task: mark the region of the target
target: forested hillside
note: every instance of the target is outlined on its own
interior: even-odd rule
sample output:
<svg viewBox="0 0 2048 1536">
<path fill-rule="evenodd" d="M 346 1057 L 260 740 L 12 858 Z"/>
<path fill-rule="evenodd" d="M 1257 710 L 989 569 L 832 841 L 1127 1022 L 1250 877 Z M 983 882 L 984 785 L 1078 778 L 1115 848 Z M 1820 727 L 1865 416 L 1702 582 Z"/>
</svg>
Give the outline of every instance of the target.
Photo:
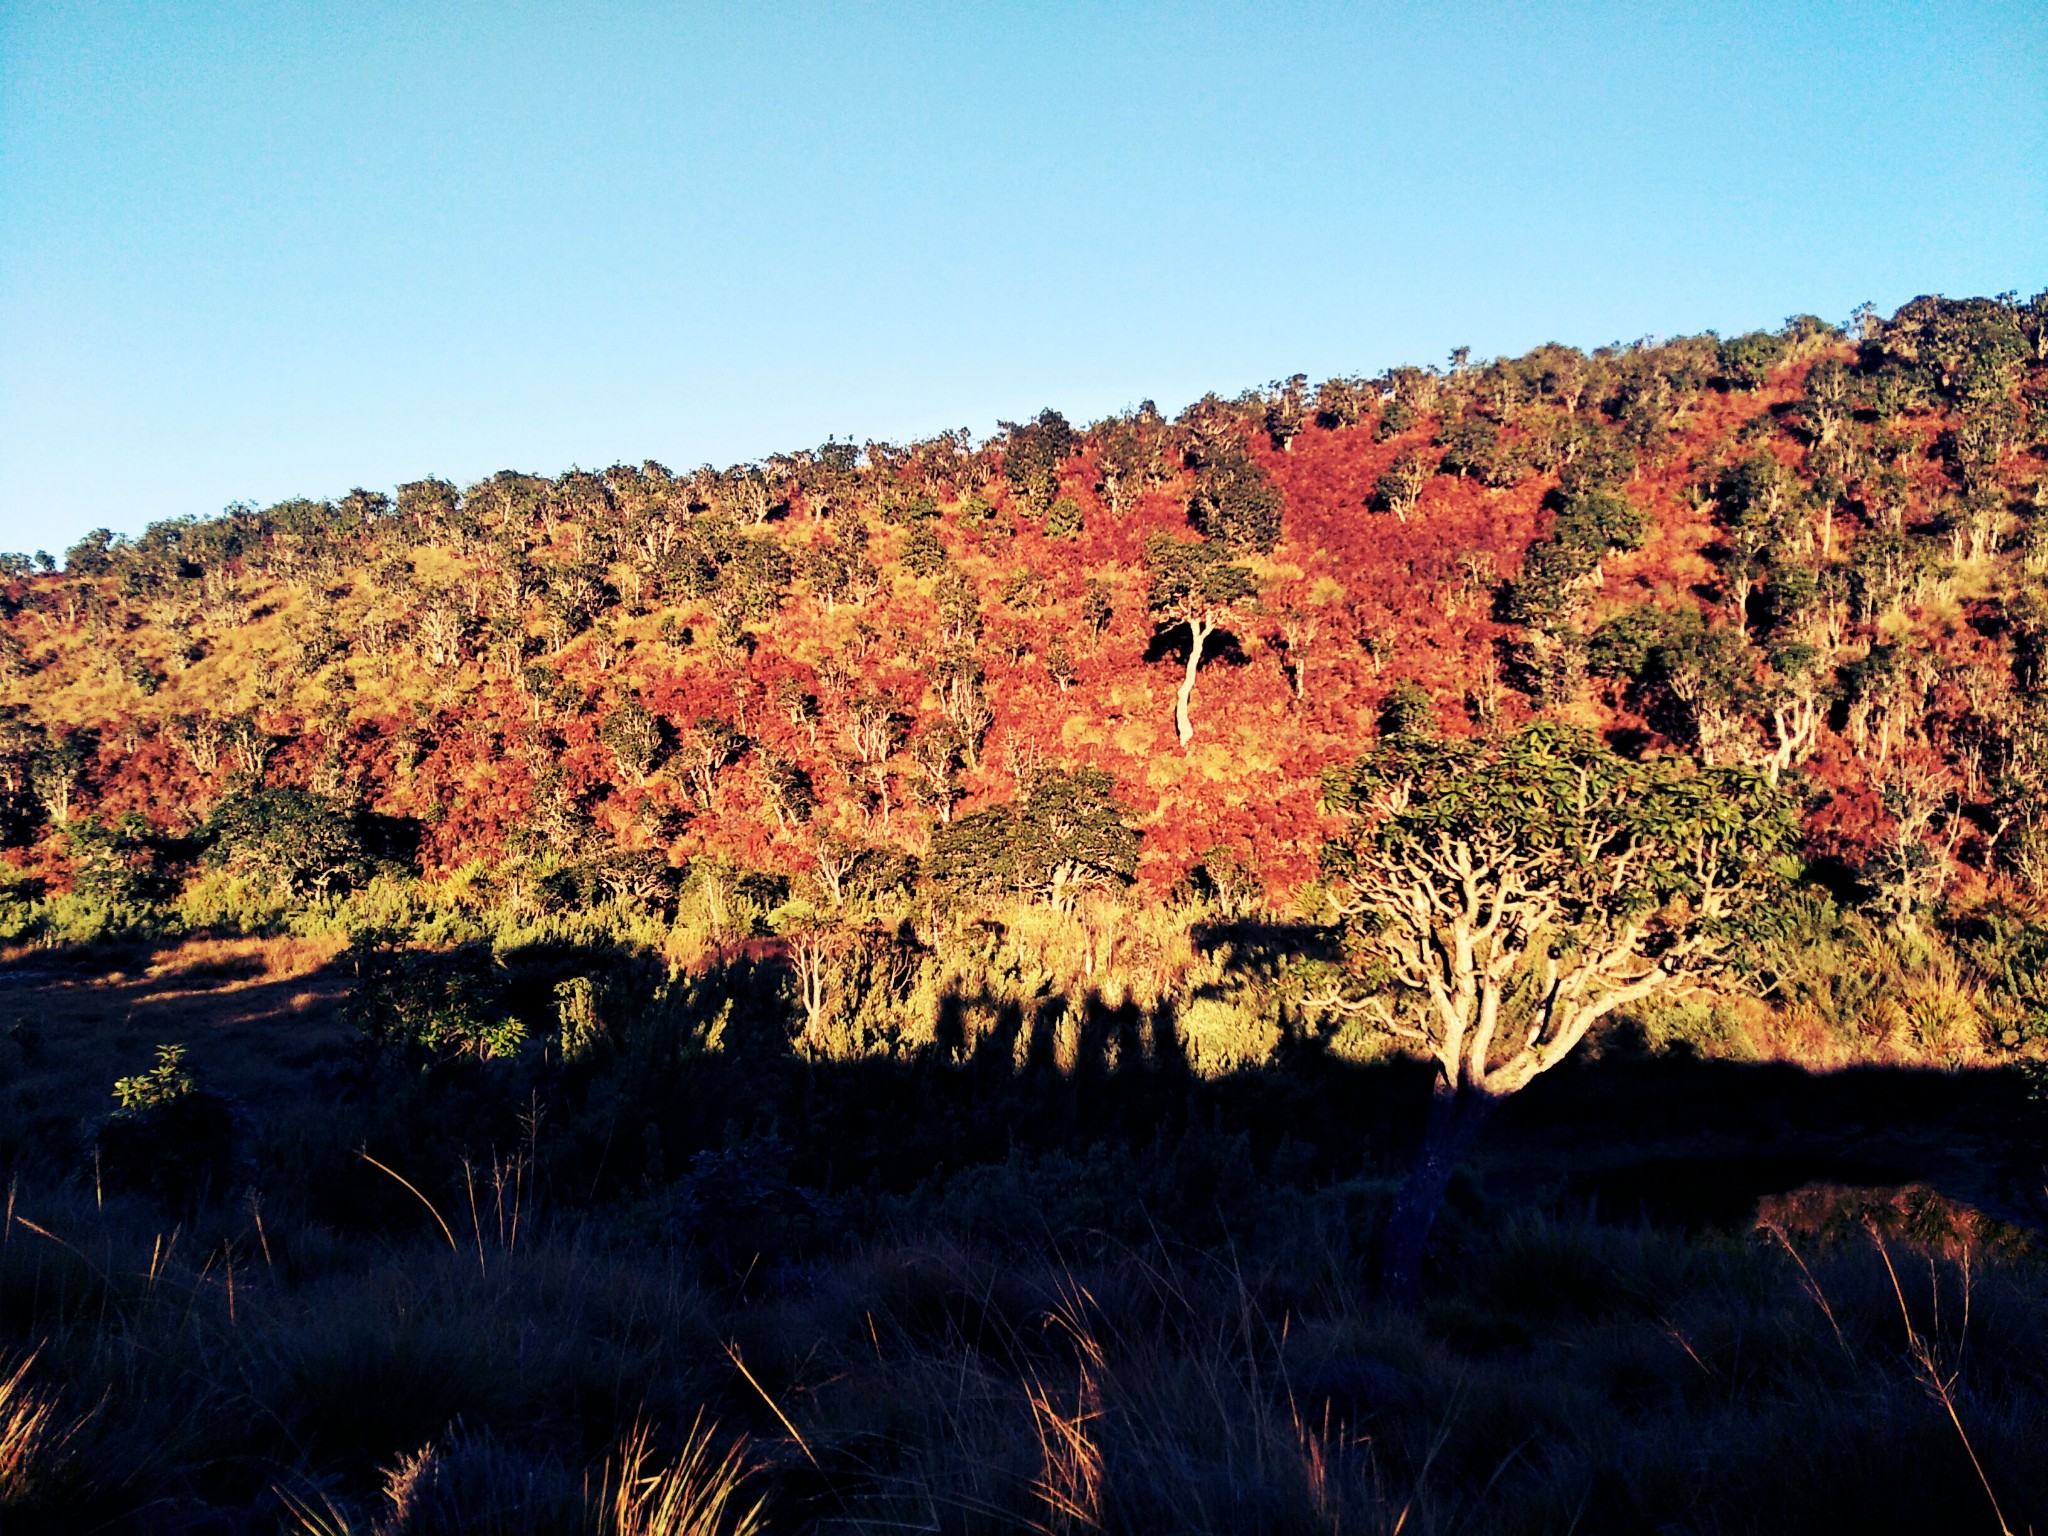
<svg viewBox="0 0 2048 1536">
<path fill-rule="evenodd" d="M 2048 301 L 1923 299 L 1845 332 L 1807 316 L 1771 332 L 1531 354 L 1206 397 L 1170 421 L 1148 406 L 1080 428 L 1050 409 L 981 443 L 963 431 L 905 445 L 834 443 L 721 470 L 622 465 L 549 477 L 506 471 L 464 489 L 439 480 L 170 522 L 9 565 L 0 637 L 6 932 L 45 943 L 141 932 L 325 931 L 423 944 L 598 928 L 687 964 L 742 941 L 896 933 L 914 944 L 1017 913 L 1076 969 L 1168 979 L 1179 954 L 1156 914 L 1330 916 L 1318 855 L 1342 822 L 1325 802 L 1325 776 L 1389 732 L 1502 733 L 1538 716 L 1593 729 L 1629 757 L 1750 766 L 1802 797 L 1800 938 L 1884 951 L 1901 987 L 1938 972 L 1938 1017 L 1899 1013 L 1877 1035 L 1948 1051 L 2019 1047 L 2048 1034 L 2033 974 L 2048 867 Z M 1785 1010 L 1835 1018 L 1844 965 L 1802 954 L 1760 961 L 1755 988 Z"/>
</svg>

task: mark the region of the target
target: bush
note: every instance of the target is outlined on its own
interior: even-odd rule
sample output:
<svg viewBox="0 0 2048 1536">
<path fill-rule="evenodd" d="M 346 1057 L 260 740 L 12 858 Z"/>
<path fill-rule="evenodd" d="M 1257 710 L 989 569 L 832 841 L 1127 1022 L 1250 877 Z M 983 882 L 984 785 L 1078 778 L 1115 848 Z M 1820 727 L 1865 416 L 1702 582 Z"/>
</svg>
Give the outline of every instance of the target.
<svg viewBox="0 0 2048 1536">
<path fill-rule="evenodd" d="M 1530 471 L 1527 457 L 1515 444 L 1504 440 L 1497 425 L 1484 417 L 1471 415 L 1444 430 L 1438 440 L 1444 452 L 1440 461 L 1441 472 L 1474 479 L 1491 488 L 1503 488 L 1519 481 Z"/>
<path fill-rule="evenodd" d="M 189 1206 L 226 1191 L 238 1169 L 239 1132 L 236 1117 L 228 1100 L 202 1089 L 184 1061 L 186 1047 L 176 1044 L 158 1045 L 156 1065 L 140 1074 L 117 1080 L 112 1091 L 120 1106 L 100 1124 L 96 1139 L 99 1177 L 109 1186 L 150 1194 L 168 1206 Z"/>
<path fill-rule="evenodd" d="M 132 811 L 110 826 L 88 816 L 66 827 L 74 893 L 85 906 L 107 910 L 111 922 L 122 927 L 144 927 L 173 887 L 159 869 L 160 844 L 149 825 Z"/>
<path fill-rule="evenodd" d="M 1048 538 L 1071 539 L 1079 537 L 1084 527 L 1084 514 L 1080 504 L 1069 497 L 1056 498 L 1048 512 L 1045 528 L 1045 533 Z"/>
<path fill-rule="evenodd" d="M 277 886 L 252 873 L 238 873 L 219 867 L 203 870 L 185 885 L 172 910 L 177 921 L 189 930 L 251 935 L 281 931 L 291 916 L 292 902 Z"/>
<path fill-rule="evenodd" d="M 24 938 L 32 932 L 39 918 L 43 894 L 43 882 L 8 865 L 0 864 L 0 940 L 10 941 Z"/>
<path fill-rule="evenodd" d="M 936 531 L 929 524 L 919 523 L 911 528 L 903 539 L 900 554 L 900 562 L 912 575 L 921 577 L 933 575 L 946 564 L 948 558 L 945 548 Z"/>
<path fill-rule="evenodd" d="M 410 952 L 360 946 L 349 955 L 358 979 L 344 1006 L 346 1016 L 373 1050 L 395 1048 L 415 1065 L 467 1056 L 484 1062 L 515 1054 L 526 1041 L 526 1025 L 503 1006 L 500 970 L 488 947 L 471 943 L 446 952 Z"/>
<path fill-rule="evenodd" d="M 1767 382 L 1770 373 L 1783 359 L 1786 347 L 1783 339 L 1774 333 L 1758 331 L 1732 338 L 1720 344 L 1718 362 L 1720 376 L 1732 388 L 1752 391 Z"/>
<path fill-rule="evenodd" d="M 1111 794 L 1113 782 L 1108 774 L 1091 768 L 1042 772 L 1019 800 L 973 813 L 944 828 L 932 838 L 929 870 L 936 885 L 958 896 L 1028 892 L 1057 906 L 1067 906 L 1090 884 L 1128 883 L 1135 874 L 1139 839 Z"/>
<path fill-rule="evenodd" d="M 1612 550 L 1632 550 L 1642 546 L 1648 527 L 1648 518 L 1620 494 L 1608 490 L 1591 490 L 1568 497 L 1558 513 L 1551 536 L 1557 543 L 1601 555 Z"/>
<path fill-rule="evenodd" d="M 1590 435 L 1580 443 L 1578 450 L 1568 462 L 1561 465 L 1558 470 L 1560 490 L 1567 496 L 1575 496 L 1585 492 L 1616 487 L 1628 481 L 1636 470 L 1636 455 L 1618 433 L 1602 431 Z"/>
<path fill-rule="evenodd" d="M 1043 514 L 1052 506 L 1059 491 L 1059 469 L 1080 443 L 1068 422 L 1058 412 L 1048 409 L 1027 423 L 1000 423 L 1006 434 L 1003 447 L 1004 471 L 1021 502 L 1031 514 Z"/>
</svg>

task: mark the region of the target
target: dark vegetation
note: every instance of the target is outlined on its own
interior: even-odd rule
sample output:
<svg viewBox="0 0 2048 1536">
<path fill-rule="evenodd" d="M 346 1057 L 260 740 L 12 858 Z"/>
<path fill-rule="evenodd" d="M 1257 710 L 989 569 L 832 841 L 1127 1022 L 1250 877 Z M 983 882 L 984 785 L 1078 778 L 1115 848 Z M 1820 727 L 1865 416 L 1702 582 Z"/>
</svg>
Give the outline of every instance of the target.
<svg viewBox="0 0 2048 1536">
<path fill-rule="evenodd" d="M 989 440 L 825 446 L 753 465 L 436 481 L 89 537 L 57 560 L 8 557 L 0 604 L 0 1169 L 0 1517 L 7 1531 L 1253 1531 L 2022 1530 L 2048 1522 L 2043 1058 L 2048 1056 L 2048 515 L 2048 302 L 1915 300 L 1895 317 L 1512 359 L 1268 389 L 1076 427 L 1050 410 Z"/>
</svg>

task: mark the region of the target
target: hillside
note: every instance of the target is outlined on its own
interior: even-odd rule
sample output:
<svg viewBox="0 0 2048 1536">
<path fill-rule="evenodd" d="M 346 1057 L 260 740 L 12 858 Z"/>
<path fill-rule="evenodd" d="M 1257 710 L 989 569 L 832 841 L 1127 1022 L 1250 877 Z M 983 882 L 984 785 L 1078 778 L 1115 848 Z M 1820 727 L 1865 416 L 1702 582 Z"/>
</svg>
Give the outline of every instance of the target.
<svg viewBox="0 0 2048 1536">
<path fill-rule="evenodd" d="M 14 933 L 63 941 L 128 929 L 263 930 L 353 902 L 513 912 L 529 923 L 608 901 L 673 959 L 782 926 L 772 914 L 791 900 L 837 909 L 852 887 L 907 914 L 933 910 L 933 833 L 1020 796 L 1045 769 L 1096 769 L 1140 840 L 1134 865 L 1095 871 L 1084 884 L 1318 917 L 1323 774 L 1375 739 L 1393 702 L 1455 734 L 1508 729 L 1537 714 L 1590 726 L 1631 754 L 1751 765 L 1800 787 L 1809 878 L 1833 905 L 1924 931 L 1930 914 L 2030 949 L 2048 839 L 2042 800 L 2048 529 L 2043 519 L 2043 303 L 1922 300 L 1849 336 L 1804 316 L 1778 332 L 1573 351 L 1208 397 L 1169 423 L 1148 407 L 1077 430 L 1051 410 L 990 440 L 826 446 L 720 471 L 623 466 L 546 478 L 507 471 L 463 490 L 439 481 L 156 524 L 135 540 L 93 535 L 55 562 L 14 559 L 5 597 L 5 813 Z M 1185 749 L 1174 730 L 1190 617 L 1159 594 L 1160 540 L 1238 580 L 1206 624 Z M 2038 1032 L 2031 998 L 1994 997 L 1986 1028 L 2008 1046 Z M 292 857 L 280 816 L 312 818 L 327 866 Z"/>
</svg>

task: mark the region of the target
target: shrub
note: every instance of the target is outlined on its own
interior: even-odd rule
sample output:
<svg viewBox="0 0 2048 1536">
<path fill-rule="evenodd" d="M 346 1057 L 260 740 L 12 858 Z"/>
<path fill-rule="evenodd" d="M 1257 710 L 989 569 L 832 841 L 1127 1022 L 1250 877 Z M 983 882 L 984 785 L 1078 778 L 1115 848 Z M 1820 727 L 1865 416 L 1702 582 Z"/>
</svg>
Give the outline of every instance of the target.
<svg viewBox="0 0 2048 1536">
<path fill-rule="evenodd" d="M 1600 555 L 1612 550 L 1631 550 L 1641 547 L 1648 529 L 1648 518 L 1623 496 L 1611 490 L 1593 489 L 1568 496 L 1557 514 L 1551 537 L 1556 543 Z"/>
<path fill-rule="evenodd" d="M 600 734 L 621 771 L 636 785 L 643 785 L 651 772 L 659 765 L 668 745 L 664 723 L 649 711 L 637 697 L 628 696 L 618 701 L 604 719 Z"/>
<path fill-rule="evenodd" d="M 1636 455 L 1620 434 L 1610 431 L 1588 433 L 1578 444 L 1577 451 L 1558 469 L 1560 489 L 1568 496 L 1599 489 L 1615 487 L 1625 482 L 1635 473 Z"/>
<path fill-rule="evenodd" d="M 1048 538 L 1071 539 L 1079 537 L 1084 527 L 1084 513 L 1079 503 L 1069 497 L 1062 496 L 1055 499 L 1047 515 L 1045 533 Z"/>
<path fill-rule="evenodd" d="M 1732 338 L 1720 344 L 1718 361 L 1719 373 L 1725 382 L 1735 389 L 1752 390 L 1762 386 L 1773 369 L 1782 361 L 1785 351 L 1785 341 L 1774 333 L 1758 331 Z"/>
<path fill-rule="evenodd" d="M 1019 800 L 988 808 L 959 819 L 933 837 L 929 867 L 934 883 L 956 895 L 990 895 L 1013 891 L 1032 893 L 1055 906 L 1068 907 L 1088 885 L 1129 882 L 1135 874 L 1139 837 L 1124 821 L 1122 810 L 1111 793 L 1113 781 L 1107 773 L 1095 769 L 1055 770 L 1041 772 Z"/>
<path fill-rule="evenodd" d="M 1445 429 L 1438 439 L 1443 452 L 1440 464 L 1442 472 L 1475 479 L 1493 489 L 1514 484 L 1528 472 L 1528 461 L 1514 444 L 1504 440 L 1497 425 L 1483 417 L 1472 415 Z"/>
<path fill-rule="evenodd" d="M 914 576 L 923 577 L 933 575 L 946 564 L 948 558 L 944 545 L 933 527 L 926 523 L 919 523 L 911 528 L 903 539 L 900 552 L 900 563 Z"/>
<path fill-rule="evenodd" d="M 470 943 L 445 952 L 411 952 L 360 946 L 349 956 L 358 978 L 343 1008 L 346 1016 L 373 1050 L 396 1048 L 414 1065 L 468 1056 L 484 1062 L 516 1053 L 526 1041 L 526 1025 L 503 1006 L 499 970 L 488 947 Z"/>
<path fill-rule="evenodd" d="M 88 931 L 91 939 L 151 930 L 162 922 L 160 904 L 173 888 L 159 868 L 159 841 L 143 819 L 132 811 L 110 826 L 91 816 L 74 822 L 64 829 L 72 868 L 73 889 L 70 900 L 63 902 L 62 925 L 76 933 Z"/>
<path fill-rule="evenodd" d="M 184 1060 L 186 1048 L 178 1043 L 157 1046 L 155 1065 L 141 1073 L 117 1080 L 112 1090 L 119 1107 L 101 1123 L 96 1138 L 99 1174 L 106 1184 L 151 1194 L 168 1206 L 189 1205 L 224 1191 L 236 1170 L 239 1136 L 235 1114 L 227 1100 L 200 1087 Z"/>
<path fill-rule="evenodd" d="M 171 910 L 175 920 L 189 930 L 251 935 L 278 931 L 289 921 L 294 907 L 286 891 L 252 871 L 243 873 L 217 867 L 204 869 L 185 885 Z"/>
</svg>

